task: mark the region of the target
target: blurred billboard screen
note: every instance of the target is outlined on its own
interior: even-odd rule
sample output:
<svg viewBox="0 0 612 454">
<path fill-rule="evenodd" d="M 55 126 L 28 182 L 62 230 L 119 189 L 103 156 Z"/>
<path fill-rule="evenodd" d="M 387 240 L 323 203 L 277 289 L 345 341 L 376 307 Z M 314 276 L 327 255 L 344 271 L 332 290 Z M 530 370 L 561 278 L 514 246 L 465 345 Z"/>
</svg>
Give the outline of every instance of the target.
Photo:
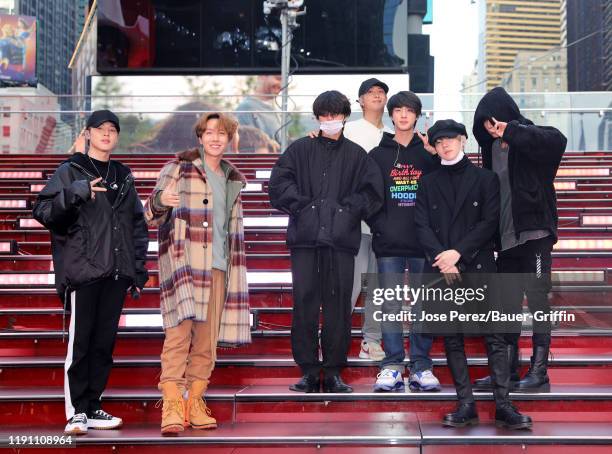
<svg viewBox="0 0 612 454">
<path fill-rule="evenodd" d="M 137 0 L 133 1 L 99 0 L 97 15 L 97 70 L 102 74 L 251 74 L 277 71 L 280 66 L 281 28 L 278 13 L 264 14 L 262 0 Z M 406 73 L 407 65 L 406 0 L 305 0 L 307 13 L 297 19 L 299 26 L 295 31 L 292 46 L 292 70 L 299 74 L 342 73 Z"/>
<path fill-rule="evenodd" d="M 35 17 L 19 15 L 12 15 L 0 14 L 0 81 L 6 83 L 13 84 L 36 85 L 36 31 L 37 25 Z"/>
</svg>

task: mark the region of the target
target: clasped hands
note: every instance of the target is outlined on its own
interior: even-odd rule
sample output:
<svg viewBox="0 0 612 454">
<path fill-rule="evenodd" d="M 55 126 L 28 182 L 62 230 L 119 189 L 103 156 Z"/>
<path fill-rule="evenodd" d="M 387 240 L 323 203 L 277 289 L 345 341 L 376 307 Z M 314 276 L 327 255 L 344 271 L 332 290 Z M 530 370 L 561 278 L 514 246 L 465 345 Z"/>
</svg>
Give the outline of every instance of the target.
<svg viewBox="0 0 612 454">
<path fill-rule="evenodd" d="M 442 252 L 435 257 L 435 260 L 432 266 L 438 268 L 443 275 L 445 280 L 448 285 L 452 284 L 456 281 L 461 282 L 461 278 L 460 273 L 456 265 L 461 257 L 460 253 L 454 249 L 450 249 Z"/>
</svg>

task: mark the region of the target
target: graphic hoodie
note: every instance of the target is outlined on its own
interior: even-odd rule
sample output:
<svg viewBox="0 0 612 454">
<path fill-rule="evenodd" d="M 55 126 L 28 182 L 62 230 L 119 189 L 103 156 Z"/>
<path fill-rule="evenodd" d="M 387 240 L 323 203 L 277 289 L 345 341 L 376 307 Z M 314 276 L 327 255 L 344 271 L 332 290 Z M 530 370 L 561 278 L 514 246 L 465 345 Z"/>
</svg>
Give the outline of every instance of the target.
<svg viewBox="0 0 612 454">
<path fill-rule="evenodd" d="M 414 221 L 414 214 L 417 191 L 421 177 L 439 168 L 440 164 L 440 159 L 426 151 L 420 138 L 416 134 L 410 143 L 405 147 L 395 141 L 393 134 L 385 133 L 379 146 L 370 151 L 370 156 L 380 168 L 384 181 L 384 201 L 383 208 L 369 221 L 373 234 L 372 244 L 376 257 L 425 257 L 417 239 Z"/>
</svg>

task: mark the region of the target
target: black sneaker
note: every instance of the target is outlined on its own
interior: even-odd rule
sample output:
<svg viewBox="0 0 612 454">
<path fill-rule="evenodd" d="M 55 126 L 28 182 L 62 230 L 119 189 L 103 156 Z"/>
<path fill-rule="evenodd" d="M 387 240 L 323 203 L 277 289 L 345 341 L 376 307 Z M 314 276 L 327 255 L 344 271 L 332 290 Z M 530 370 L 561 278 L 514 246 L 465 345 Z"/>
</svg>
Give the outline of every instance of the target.
<svg viewBox="0 0 612 454">
<path fill-rule="evenodd" d="M 80 435 L 87 434 L 88 426 L 88 419 L 86 413 L 78 413 L 73 416 L 67 423 L 64 430 L 64 434 L 75 435 Z"/>
<path fill-rule="evenodd" d="M 114 429 L 121 427 L 123 422 L 121 418 L 115 417 L 100 409 L 95 411 L 91 412 L 86 420 L 87 427 L 91 429 L 105 430 L 109 430 Z"/>
</svg>

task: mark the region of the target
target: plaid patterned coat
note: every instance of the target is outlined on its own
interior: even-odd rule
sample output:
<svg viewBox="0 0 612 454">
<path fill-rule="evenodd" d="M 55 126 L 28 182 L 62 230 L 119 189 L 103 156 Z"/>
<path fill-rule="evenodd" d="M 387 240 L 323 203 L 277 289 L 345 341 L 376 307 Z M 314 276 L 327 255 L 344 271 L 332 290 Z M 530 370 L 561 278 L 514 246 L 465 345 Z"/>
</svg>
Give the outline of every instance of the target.
<svg viewBox="0 0 612 454">
<path fill-rule="evenodd" d="M 213 199 L 211 186 L 208 185 L 199 149 L 191 149 L 178 154 L 176 158 L 165 165 L 160 174 L 155 188 L 145 204 L 145 219 L 149 225 L 158 227 L 159 255 L 160 304 L 164 329 L 176 326 L 185 319 L 193 319 L 197 321 L 206 321 L 211 284 L 212 266 Z M 226 275 L 226 296 L 220 326 L 219 345 L 235 346 L 251 342 L 246 259 L 244 240 L 242 200 L 239 192 L 246 185 L 246 179 L 232 164 L 222 160 L 222 167 L 228 176 L 226 225 L 228 233 L 226 256 L 230 258 Z M 163 207 L 159 202 L 160 193 L 172 180 L 177 181 L 177 189 L 180 199 L 180 207 L 172 209 Z"/>
</svg>

